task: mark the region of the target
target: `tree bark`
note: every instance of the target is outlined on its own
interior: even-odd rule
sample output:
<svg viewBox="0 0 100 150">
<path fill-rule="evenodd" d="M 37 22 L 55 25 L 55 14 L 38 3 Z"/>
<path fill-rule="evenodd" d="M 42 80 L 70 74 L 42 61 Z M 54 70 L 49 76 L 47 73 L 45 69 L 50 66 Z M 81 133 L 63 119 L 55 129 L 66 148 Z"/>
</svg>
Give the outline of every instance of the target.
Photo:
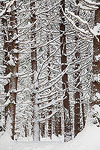
<svg viewBox="0 0 100 150">
<path fill-rule="evenodd" d="M 80 80 L 80 70 L 79 70 L 80 64 L 78 63 L 76 63 L 74 68 L 75 72 L 74 74 L 74 78 L 75 82 L 74 80 L 75 84 L 74 82 L 75 90 L 74 97 L 75 101 L 74 110 L 74 136 L 76 136 L 80 131 L 80 87 L 81 89 Z M 78 48 L 78 37 L 76 32 L 75 41 L 76 49 L 77 49 L 75 53 L 75 60 L 78 60 L 76 61 L 80 60 L 80 50 Z M 77 7 L 77 10 L 75 12 L 76 15 L 79 15 L 79 10 Z M 76 26 L 78 27 L 79 26 L 79 22 L 77 20 L 76 22 Z M 79 0 L 76 0 L 76 4 L 80 3 L 79 2 Z M 79 71 L 77 71 L 78 69 Z"/>
<path fill-rule="evenodd" d="M 70 104 L 69 100 L 68 85 L 68 75 L 65 73 L 62 77 L 62 87 L 65 92 L 64 97 L 63 103 L 64 109 L 64 138 L 66 142 L 66 138 L 69 139 L 67 138 L 71 139 L 71 128 L 70 113 Z M 62 9 L 60 9 L 60 15 L 61 19 L 60 28 L 60 41 L 61 45 L 60 43 L 61 55 L 61 70 L 64 71 L 66 69 L 67 65 L 66 66 L 67 60 L 66 54 L 67 56 L 66 47 L 66 42 L 65 27 L 65 20 L 63 12 L 64 10 L 65 13 L 65 0 L 61 0 L 60 5 L 61 3 Z M 67 118 L 66 116 L 68 116 L 68 120 Z M 63 9 L 63 11 L 61 10 Z"/>
<path fill-rule="evenodd" d="M 48 121 L 48 138 L 49 136 L 51 140 L 52 136 L 52 118 L 49 118 Z M 48 59 L 47 75 L 48 74 L 47 76 L 48 80 L 48 85 L 49 87 L 49 83 L 51 79 L 50 75 L 51 77 L 50 63 Z M 50 56 L 50 46 L 51 45 L 47 44 L 47 58 L 51 57 Z M 51 37 L 50 33 L 46 33 L 47 35 L 46 34 L 47 42 L 49 42 Z M 52 106 L 49 106 L 48 109 L 48 115 L 51 115 L 52 113 Z M 48 97 L 48 103 L 52 102 L 51 101 L 51 97 L 49 95 Z M 51 25 L 47 24 L 47 30 L 50 30 L 50 26 Z M 50 19 L 48 18 L 48 14 L 46 14 L 46 20 Z M 46 6 L 48 9 L 48 5 L 46 0 Z M 51 87 L 50 86 L 49 91 L 51 91 Z"/>
<path fill-rule="evenodd" d="M 8 113 L 11 119 L 11 128 L 12 134 L 11 136 L 14 141 L 15 129 L 15 124 L 16 108 L 16 102 L 17 90 L 18 78 L 16 73 L 18 73 L 18 62 L 19 54 L 18 52 L 14 52 L 14 49 L 19 49 L 18 46 L 18 38 L 13 39 L 15 34 L 18 35 L 18 30 L 16 26 L 17 26 L 17 13 L 15 7 L 16 9 L 16 1 L 14 1 L 12 5 L 10 7 L 10 12 L 6 12 L 4 15 L 4 18 L 2 18 L 2 23 L 4 26 L 3 30 L 4 36 L 4 50 L 6 50 L 5 55 L 4 65 L 6 66 L 5 73 L 4 73 L 6 77 L 8 74 L 12 74 L 11 75 L 9 78 L 9 79 L 8 83 L 4 86 L 5 92 L 7 96 L 6 97 L 6 101 L 10 101 L 7 107 L 5 107 L 6 116 L 6 120 L 7 122 Z M 7 21 L 6 16 L 7 14 L 9 17 L 9 22 Z M 4 6 L 5 4 L 2 2 L 0 3 Z"/>
<path fill-rule="evenodd" d="M 91 105 L 100 104 L 100 97 L 98 96 L 100 93 L 100 59 L 96 59 L 96 56 L 100 55 L 100 42 L 99 43 L 95 37 L 94 36 L 93 45 L 94 43 L 93 48 L 93 59 L 92 70 L 93 74 L 92 89 L 92 94 L 91 99 L 90 101 Z M 95 11 L 95 15 L 94 24 L 97 25 L 95 24 L 100 23 L 100 8 Z M 98 36 L 99 40 L 100 41 L 100 36 Z M 99 1 L 100 0 L 96 1 L 99 2 Z"/>
<path fill-rule="evenodd" d="M 40 140 L 39 133 L 40 135 L 39 130 L 39 116 L 38 112 L 39 114 L 38 110 L 39 111 L 37 102 L 38 100 L 38 81 L 35 82 L 37 74 L 37 50 L 35 46 L 36 42 L 36 34 L 35 30 L 36 26 L 36 16 L 34 8 L 35 8 L 35 2 L 32 0 L 30 0 L 30 7 L 31 17 L 30 21 L 32 25 L 31 30 L 31 62 L 32 74 L 31 79 L 33 87 L 33 91 L 31 95 L 31 99 L 33 106 L 33 121 L 34 119 L 33 128 L 33 132 L 34 136 L 33 137 L 34 141 L 38 141 Z"/>
</svg>

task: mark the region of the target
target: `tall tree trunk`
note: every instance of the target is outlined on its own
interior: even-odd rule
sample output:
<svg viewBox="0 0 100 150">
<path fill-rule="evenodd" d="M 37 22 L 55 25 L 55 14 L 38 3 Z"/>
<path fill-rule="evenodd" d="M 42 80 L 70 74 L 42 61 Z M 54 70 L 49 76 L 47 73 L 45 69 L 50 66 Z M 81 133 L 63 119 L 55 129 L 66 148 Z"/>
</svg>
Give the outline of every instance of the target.
<svg viewBox="0 0 100 150">
<path fill-rule="evenodd" d="M 66 142 L 66 138 L 70 140 L 71 138 L 71 129 L 70 114 L 70 104 L 69 100 L 68 85 L 68 75 L 65 73 L 62 77 L 62 87 L 65 92 L 63 103 L 64 107 L 64 138 Z M 61 55 L 61 70 L 63 71 L 65 70 L 67 66 L 66 67 L 67 59 L 66 54 L 67 56 L 66 47 L 66 36 L 64 32 L 65 32 L 65 20 L 63 12 L 64 10 L 65 13 L 65 0 L 61 0 L 60 5 L 61 3 L 62 9 L 60 9 L 60 15 L 61 19 L 60 28 L 60 35 L 61 33 L 60 40 L 61 45 L 60 43 Z M 63 9 L 63 11 L 61 10 Z M 68 119 L 67 117 L 68 115 Z"/>
<path fill-rule="evenodd" d="M 94 36 L 93 45 L 94 43 L 93 50 L 93 63 L 92 67 L 93 75 L 94 79 L 92 83 L 92 90 L 91 103 L 92 105 L 99 104 L 100 104 L 100 59 L 98 59 L 98 57 L 100 54 L 100 42 L 99 43 L 95 37 Z M 100 8 L 96 10 L 95 13 L 95 20 L 94 21 L 95 25 L 98 23 L 100 23 Z M 99 40 L 100 40 L 100 36 L 98 36 Z M 100 0 L 96 1 L 99 2 L 99 1 Z"/>
<path fill-rule="evenodd" d="M 82 128 L 86 127 L 85 126 L 86 121 L 85 114 L 85 107 L 83 101 L 81 105 L 82 109 L 82 115 L 83 127 Z"/>
<path fill-rule="evenodd" d="M 8 53 L 8 43 L 7 45 L 8 38 L 8 34 L 7 29 L 8 31 L 7 26 L 7 18 L 5 17 L 4 16 L 7 14 L 5 13 L 3 17 L 1 19 L 2 24 L 3 26 L 2 30 L 3 34 L 4 45 L 3 48 L 5 52 L 4 53 L 4 64 L 6 67 L 4 74 L 5 76 L 9 74 L 10 72 L 9 68 L 7 66 L 7 61 L 9 60 Z M 6 106 L 5 109 L 5 127 L 7 123 L 8 110 L 8 106 Z M 7 82 L 5 86 L 4 87 L 6 95 L 9 91 L 9 81 L 8 84 Z M 4 9 L 5 7 L 5 3 L 4 2 L 0 2 L 1 9 Z M 7 99 L 10 97 L 6 96 L 6 102 L 7 100 Z"/>
<path fill-rule="evenodd" d="M 52 118 L 49 118 L 48 121 L 48 138 L 49 136 L 51 140 L 52 136 Z M 48 59 L 47 75 L 48 79 L 48 85 L 49 87 L 49 83 L 51 79 L 50 74 L 51 76 L 50 63 Z M 51 45 L 47 44 L 47 58 L 51 57 L 50 56 L 50 46 Z M 47 41 L 48 43 L 50 40 L 52 35 L 50 35 L 50 32 L 45 34 L 48 34 L 46 35 Z M 48 115 L 51 115 L 52 113 L 52 106 L 49 106 L 48 109 Z M 48 103 L 52 102 L 51 101 L 51 97 L 49 95 L 48 97 Z M 49 16 L 46 12 L 46 20 L 49 20 Z M 51 25 L 47 24 L 47 30 L 50 30 L 50 26 Z M 47 9 L 50 9 L 48 7 L 48 3 L 46 0 L 46 4 L 45 4 Z M 51 91 L 51 87 L 50 86 L 49 91 Z"/>
<path fill-rule="evenodd" d="M 35 8 L 35 4 L 34 0 L 30 0 L 30 5 L 31 19 L 30 21 L 32 25 L 31 32 L 31 61 L 32 75 L 31 79 L 32 83 L 34 86 L 34 87 L 33 91 L 36 91 L 34 92 L 32 92 L 31 98 L 33 105 L 33 119 L 34 121 L 33 126 L 33 130 L 34 138 L 33 136 L 34 141 L 39 141 L 40 137 L 39 136 L 39 116 L 38 112 L 39 114 L 38 110 L 39 111 L 37 102 L 38 100 L 38 81 L 35 81 L 37 77 L 37 50 L 35 46 L 36 42 L 36 34 L 35 30 L 36 26 L 36 16 L 34 8 Z"/>
<path fill-rule="evenodd" d="M 52 118 L 49 118 L 48 121 L 48 135 L 51 139 L 52 137 Z M 50 76 L 51 73 L 50 68 L 50 62 L 48 62 L 48 85 L 51 79 Z M 47 59 L 50 55 L 50 48 L 48 44 L 47 47 Z M 49 106 L 48 109 L 48 115 L 51 115 L 52 113 L 52 106 Z M 49 95 L 48 100 L 49 104 L 51 102 L 50 98 L 51 99 Z M 47 43 L 49 41 L 49 37 L 48 36 L 50 35 L 47 35 Z M 49 90 L 51 91 L 51 87 Z"/>
<path fill-rule="evenodd" d="M 74 77 L 75 82 L 74 80 L 75 84 L 74 83 L 75 88 L 74 99 L 75 99 L 74 112 L 74 136 L 76 136 L 80 131 L 80 71 L 81 70 L 77 71 L 79 69 L 80 65 L 79 63 L 76 63 L 74 68 L 75 72 Z M 80 52 L 78 48 L 78 37 L 76 34 L 75 38 L 75 42 L 76 48 L 77 49 L 75 53 L 75 60 L 79 61 L 80 59 Z M 77 7 L 77 10 L 75 12 L 76 15 L 79 15 L 79 10 Z M 79 26 L 79 22 L 77 20 L 76 24 L 77 28 Z M 79 0 L 76 0 L 76 4 L 80 3 L 79 2 Z"/>
<path fill-rule="evenodd" d="M 17 19 L 16 6 L 16 1 L 14 1 L 10 8 L 9 7 L 10 11 L 11 12 L 7 12 L 4 14 L 4 18 L 2 18 L 2 23 L 4 26 L 3 30 L 4 36 L 4 50 L 6 50 L 5 54 L 5 58 L 4 63 L 6 67 L 5 72 L 6 77 L 9 73 L 9 76 L 10 74 L 8 82 L 4 87 L 6 95 L 7 93 L 6 100 L 7 101 L 9 101 L 9 103 L 7 107 L 5 108 L 6 114 L 6 121 L 7 119 L 8 114 L 9 114 L 11 121 L 12 138 L 14 141 L 15 129 L 15 122 L 16 108 L 16 104 L 17 88 L 18 78 L 16 74 L 17 72 L 18 74 L 18 59 L 19 55 L 18 50 L 18 42 L 17 36 L 16 39 L 12 39 L 16 36 L 15 35 L 18 35 L 18 31 L 16 25 L 17 27 Z M 9 22 L 7 22 L 6 15 L 10 16 L 9 17 Z M 15 49 L 17 50 L 16 52 L 14 51 Z M 3 5 L 4 5 L 3 1 L 2 4 Z"/>
</svg>

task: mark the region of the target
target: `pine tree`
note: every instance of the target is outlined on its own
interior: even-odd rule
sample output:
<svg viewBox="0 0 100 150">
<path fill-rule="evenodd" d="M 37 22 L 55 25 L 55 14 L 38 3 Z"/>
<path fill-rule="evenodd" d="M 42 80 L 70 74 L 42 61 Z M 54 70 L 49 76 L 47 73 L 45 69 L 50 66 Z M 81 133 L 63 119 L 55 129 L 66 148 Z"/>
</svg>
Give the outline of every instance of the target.
<svg viewBox="0 0 100 150">
<path fill-rule="evenodd" d="M 32 72 L 32 76 L 31 78 L 33 86 L 33 92 L 32 90 L 31 100 L 33 104 L 33 110 L 34 108 L 33 115 L 34 120 L 33 118 L 34 124 L 33 122 L 33 127 L 34 141 L 39 141 L 39 116 L 38 112 L 39 113 L 37 101 L 38 101 L 38 86 L 37 71 L 37 50 L 35 46 L 36 42 L 36 34 L 35 30 L 36 26 L 36 16 L 34 8 L 35 8 L 35 2 L 32 0 L 30 0 L 30 5 L 31 17 L 31 21 L 30 21 L 32 25 L 31 32 L 31 60 Z"/>
<path fill-rule="evenodd" d="M 93 66 L 92 64 L 93 68 L 93 73 L 94 81 L 92 83 L 92 99 L 91 99 L 93 106 L 95 104 L 99 104 L 100 103 L 99 99 L 100 89 L 100 82 L 99 84 L 100 81 L 99 80 L 100 76 L 99 78 L 100 72 L 100 61 L 99 57 L 100 53 L 100 45 L 96 38 L 94 36 L 93 45 Z M 96 27 L 97 23 L 100 23 L 100 16 L 99 18 L 100 13 L 100 9 L 97 9 L 95 12 L 95 16 L 94 23 Z M 98 36 L 98 37 L 100 41 L 100 36 Z"/>
<path fill-rule="evenodd" d="M 5 119 L 7 122 L 7 118 L 9 114 L 11 121 L 11 128 L 12 134 L 11 136 L 14 141 L 15 129 L 15 124 L 16 106 L 17 89 L 18 79 L 17 75 L 18 71 L 18 59 L 19 55 L 18 48 L 18 41 L 17 34 L 18 36 L 17 21 L 16 3 L 16 1 L 14 1 L 12 5 L 9 8 L 10 11 L 6 11 L 2 18 L 3 29 L 4 47 L 5 56 L 4 57 L 4 65 L 6 66 L 5 73 L 4 73 L 6 78 L 8 79 L 7 84 L 4 86 L 6 95 L 6 103 L 8 103 L 6 107 L 5 108 Z M 2 6 L 5 7 L 5 4 L 7 3 L 1 2 Z M 8 20 L 7 18 L 8 16 Z"/>
<path fill-rule="evenodd" d="M 68 85 L 68 76 L 66 72 L 62 77 L 62 87 L 64 91 L 65 94 L 64 95 L 63 106 L 64 104 L 64 137 L 66 142 L 66 137 L 68 136 L 72 136 L 70 135 L 71 129 L 70 114 L 70 104 L 69 100 Z M 60 41 L 61 45 L 60 43 L 61 55 L 61 70 L 64 71 L 67 67 L 67 58 L 66 54 L 67 56 L 66 47 L 66 38 L 65 27 L 66 29 L 65 24 L 65 20 L 64 16 L 63 11 L 65 12 L 65 0 L 61 0 L 61 2 L 60 3 L 62 8 L 60 10 L 61 23 L 60 24 L 60 35 L 61 33 L 60 37 Z M 68 115 L 68 119 L 67 117 Z"/>
<path fill-rule="evenodd" d="M 80 64 L 79 63 L 75 63 L 75 69 L 74 67 L 75 72 L 74 76 L 75 84 L 75 91 L 74 96 L 75 100 L 74 111 L 74 135 L 76 136 L 80 131 L 80 69 L 79 71 Z M 78 62 L 80 59 L 80 51 L 78 49 L 78 37 L 76 34 L 75 38 L 76 50 L 75 54 L 75 58 Z M 77 10 L 75 12 L 76 15 L 79 15 L 79 10 L 77 7 Z M 76 25 L 78 28 L 79 24 L 79 23 L 80 22 L 76 21 Z M 76 4 L 80 3 L 79 2 L 79 0 L 76 0 Z"/>
</svg>

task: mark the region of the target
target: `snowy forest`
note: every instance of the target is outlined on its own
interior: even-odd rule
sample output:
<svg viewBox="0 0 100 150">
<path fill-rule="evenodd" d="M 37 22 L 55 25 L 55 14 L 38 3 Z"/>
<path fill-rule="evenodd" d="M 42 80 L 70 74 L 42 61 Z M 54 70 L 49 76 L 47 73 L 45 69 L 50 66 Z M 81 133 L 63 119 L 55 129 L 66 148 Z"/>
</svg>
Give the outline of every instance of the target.
<svg viewBox="0 0 100 150">
<path fill-rule="evenodd" d="M 45 141 L 54 141 L 54 139 L 59 139 L 63 142 L 68 143 L 72 141 L 87 128 L 91 126 L 95 127 L 94 131 L 97 130 L 97 133 L 100 134 L 100 0 L 0 0 L 0 139 L 2 143 L 9 135 L 9 139 L 13 142 L 17 142 L 23 139 L 30 139 L 34 142 Z M 29 150 L 36 150 L 38 146 L 33 149 L 26 149 Z M 74 150 L 88 150 L 80 148 Z M 7 146 L 6 149 L 0 148 L 0 150 L 7 150 Z M 11 148 L 10 150 L 15 150 L 15 148 Z M 99 149 L 92 149 L 95 150 L 100 150 L 100 146 Z M 2 144 L 5 145 L 6 141 Z M 93 132 L 92 128 L 90 132 Z"/>
</svg>

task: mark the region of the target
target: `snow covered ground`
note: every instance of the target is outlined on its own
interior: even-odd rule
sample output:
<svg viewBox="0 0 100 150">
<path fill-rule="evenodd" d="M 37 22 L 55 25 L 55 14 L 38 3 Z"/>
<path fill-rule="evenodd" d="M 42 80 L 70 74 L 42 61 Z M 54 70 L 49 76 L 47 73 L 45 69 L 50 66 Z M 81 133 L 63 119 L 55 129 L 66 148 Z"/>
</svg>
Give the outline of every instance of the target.
<svg viewBox="0 0 100 150">
<path fill-rule="evenodd" d="M 73 140 L 67 143 L 64 143 L 60 141 L 54 142 L 52 142 L 48 141 L 50 142 L 45 141 L 39 142 L 25 141 L 13 142 L 10 138 L 6 132 L 0 139 L 0 150 L 100 150 L 100 127 L 96 127 L 95 125 L 89 125 L 80 133 L 79 133 L 77 137 Z"/>
</svg>

